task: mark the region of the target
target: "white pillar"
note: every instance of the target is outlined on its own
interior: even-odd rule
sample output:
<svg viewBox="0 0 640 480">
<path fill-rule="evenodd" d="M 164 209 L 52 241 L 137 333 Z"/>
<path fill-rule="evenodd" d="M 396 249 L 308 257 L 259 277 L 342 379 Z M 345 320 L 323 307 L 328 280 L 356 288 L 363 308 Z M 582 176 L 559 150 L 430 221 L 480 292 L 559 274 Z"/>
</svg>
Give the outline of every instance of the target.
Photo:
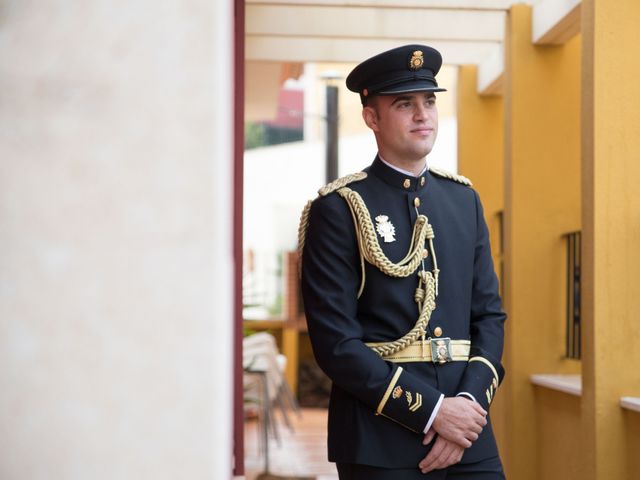
<svg viewBox="0 0 640 480">
<path fill-rule="evenodd" d="M 232 2 L 203 0 L 88 0 L 78 2 L 28 0 L 3 3 L 0 27 L 0 385 L 0 478 L 9 480 L 62 479 L 229 479 L 231 468 L 232 338 L 231 196 Z"/>
<path fill-rule="evenodd" d="M 232 194 L 233 179 L 232 110 L 234 89 L 232 84 L 233 72 L 233 50 L 232 39 L 234 19 L 233 10 L 233 0 L 219 1 L 215 0 L 214 5 L 215 12 L 214 39 L 214 113 L 213 144 L 216 149 L 214 158 L 215 166 L 213 191 L 215 195 L 214 202 L 214 269 L 213 324 L 214 328 L 213 359 L 214 372 L 213 425 L 217 437 L 214 441 L 213 458 L 214 473 L 211 479 L 225 479 L 230 477 L 233 444 L 232 429 L 233 407 L 233 293 L 233 241 Z"/>
</svg>

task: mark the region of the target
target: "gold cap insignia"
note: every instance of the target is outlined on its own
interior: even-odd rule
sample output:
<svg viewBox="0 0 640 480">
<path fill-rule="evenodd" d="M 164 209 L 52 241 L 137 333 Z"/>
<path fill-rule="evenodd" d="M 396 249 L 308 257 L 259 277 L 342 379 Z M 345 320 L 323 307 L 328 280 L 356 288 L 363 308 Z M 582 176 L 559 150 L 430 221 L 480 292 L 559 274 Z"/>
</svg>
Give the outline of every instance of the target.
<svg viewBox="0 0 640 480">
<path fill-rule="evenodd" d="M 397 399 L 398 398 L 402 395 L 403 391 L 401 387 L 402 386 L 396 386 L 393 391 L 392 396 L 393 399 Z"/>
<path fill-rule="evenodd" d="M 424 62 L 423 52 L 419 50 L 415 50 L 417 51 L 414 51 L 410 59 L 409 64 L 409 69 L 415 71 L 419 70 L 423 66 Z"/>
</svg>

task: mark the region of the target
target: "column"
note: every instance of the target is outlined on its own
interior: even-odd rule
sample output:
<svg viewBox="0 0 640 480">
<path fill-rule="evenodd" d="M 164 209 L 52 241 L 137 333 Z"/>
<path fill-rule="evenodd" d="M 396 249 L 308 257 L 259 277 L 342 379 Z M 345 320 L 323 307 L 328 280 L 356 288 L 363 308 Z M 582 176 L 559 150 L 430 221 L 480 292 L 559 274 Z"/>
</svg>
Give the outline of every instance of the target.
<svg viewBox="0 0 640 480">
<path fill-rule="evenodd" d="M 504 282 L 505 304 L 509 316 L 507 336 L 507 382 L 502 393 L 508 414 L 508 477 L 529 480 L 545 477 L 549 468 L 556 468 L 553 478 L 571 478 L 571 468 L 580 462 L 580 452 L 575 441 L 568 442 L 573 430 L 580 425 L 579 399 L 548 397 L 559 393 L 542 391 L 531 386 L 529 376 L 535 373 L 578 373 L 581 367 L 576 361 L 564 359 L 565 335 L 566 250 L 563 234 L 580 229 L 580 38 L 575 38 L 560 46 L 537 46 L 532 43 L 531 24 L 531 6 L 515 4 L 508 13 L 506 34 L 505 83 L 505 266 Z M 550 415 L 546 407 L 562 403 L 564 415 L 559 424 L 557 415 Z"/>
<path fill-rule="evenodd" d="M 10 479 L 228 478 L 231 472 L 232 332 L 231 182 L 232 3 L 191 0 L 176 2 L 87 0 L 74 5 L 63 2 L 4 2 L 0 32 L 0 169 L 0 355 L 1 477 Z"/>
<path fill-rule="evenodd" d="M 583 187 L 584 275 L 583 309 L 585 324 L 583 371 L 585 445 L 586 479 L 635 478 L 639 467 L 638 453 L 640 422 L 636 413 L 626 414 L 619 406 L 620 396 L 640 396 L 640 384 L 637 373 L 640 362 L 640 303 L 640 284 L 636 279 L 640 260 L 640 197 L 636 180 L 640 177 L 640 97 L 638 93 L 637 79 L 640 74 L 640 57 L 631 53 L 628 46 L 636 44 L 640 14 L 640 4 L 634 0 L 584 0 L 582 4 L 583 66 L 582 74 L 583 138 Z M 629 441 L 628 433 L 636 431 L 635 443 Z"/>
<path fill-rule="evenodd" d="M 469 178 L 480 195 L 483 205 L 485 217 L 489 230 L 495 270 L 502 282 L 503 251 L 502 232 L 504 201 L 504 114 L 503 99 L 501 95 L 480 95 L 477 90 L 477 67 L 472 65 L 460 67 L 458 72 L 457 113 L 458 129 L 458 171 Z M 507 404 L 503 402 L 503 394 L 497 394 L 491 408 L 491 416 L 493 428 L 504 463 L 508 462 L 507 420 Z M 502 361 L 506 366 L 508 353 L 506 351 Z"/>
</svg>

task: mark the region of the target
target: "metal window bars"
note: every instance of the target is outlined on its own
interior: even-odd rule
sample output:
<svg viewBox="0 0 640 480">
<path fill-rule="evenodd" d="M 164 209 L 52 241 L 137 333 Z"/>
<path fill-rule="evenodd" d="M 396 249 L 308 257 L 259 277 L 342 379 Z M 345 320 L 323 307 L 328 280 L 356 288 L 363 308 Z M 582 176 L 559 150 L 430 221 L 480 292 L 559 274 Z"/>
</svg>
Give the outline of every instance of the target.
<svg viewBox="0 0 640 480">
<path fill-rule="evenodd" d="M 567 243 L 567 249 L 566 306 L 566 357 L 572 359 L 581 359 L 581 247 L 581 232 L 577 231 L 563 235 Z"/>
</svg>

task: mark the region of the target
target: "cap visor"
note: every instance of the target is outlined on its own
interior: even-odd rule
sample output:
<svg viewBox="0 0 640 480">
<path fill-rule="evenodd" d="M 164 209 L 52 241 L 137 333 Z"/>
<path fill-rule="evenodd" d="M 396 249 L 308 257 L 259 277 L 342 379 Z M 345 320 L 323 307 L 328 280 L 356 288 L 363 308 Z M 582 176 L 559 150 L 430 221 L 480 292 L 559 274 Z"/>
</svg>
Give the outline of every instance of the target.
<svg viewBox="0 0 640 480">
<path fill-rule="evenodd" d="M 405 93 L 418 92 L 438 92 L 447 91 L 447 89 L 436 86 L 431 83 L 425 82 L 412 82 L 388 87 L 380 91 L 376 92 L 377 95 L 392 95 Z"/>
</svg>

